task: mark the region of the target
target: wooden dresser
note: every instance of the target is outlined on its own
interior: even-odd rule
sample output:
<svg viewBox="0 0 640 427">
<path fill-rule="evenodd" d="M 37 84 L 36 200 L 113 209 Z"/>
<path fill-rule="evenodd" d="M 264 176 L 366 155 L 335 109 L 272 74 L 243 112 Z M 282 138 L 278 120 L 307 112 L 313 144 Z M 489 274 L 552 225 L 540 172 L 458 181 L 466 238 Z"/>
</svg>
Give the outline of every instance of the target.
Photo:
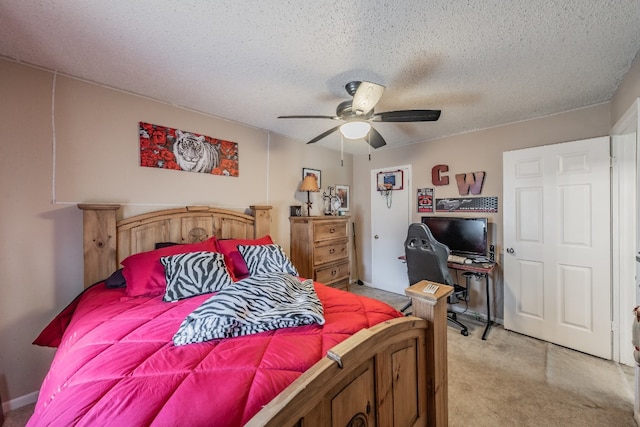
<svg viewBox="0 0 640 427">
<path fill-rule="evenodd" d="M 290 256 L 300 275 L 330 286 L 347 290 L 350 278 L 350 257 L 348 231 L 349 217 L 324 216 L 316 217 L 290 217 Z"/>
</svg>

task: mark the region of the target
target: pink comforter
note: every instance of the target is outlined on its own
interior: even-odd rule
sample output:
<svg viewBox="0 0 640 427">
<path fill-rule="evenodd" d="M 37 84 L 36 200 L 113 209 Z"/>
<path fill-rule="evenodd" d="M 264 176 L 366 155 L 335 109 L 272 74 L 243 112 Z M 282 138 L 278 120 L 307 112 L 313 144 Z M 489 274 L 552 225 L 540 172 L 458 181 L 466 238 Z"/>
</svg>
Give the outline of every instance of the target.
<svg viewBox="0 0 640 427">
<path fill-rule="evenodd" d="M 124 289 L 106 289 L 102 283 L 89 289 L 44 330 L 35 344 L 55 344 L 59 334 L 64 332 L 50 370 L 43 383 L 33 417 L 29 421 L 29 426 L 108 426 L 241 426 L 306 370 L 323 357 L 329 349 L 359 330 L 402 315 L 394 309 L 379 301 L 338 290 L 316 283 L 315 288 L 324 308 L 325 324 L 283 329 L 247 336 L 175 347 L 171 339 L 184 318 L 211 295 L 205 295 L 171 303 L 161 302 L 162 296 L 126 298 Z"/>
</svg>

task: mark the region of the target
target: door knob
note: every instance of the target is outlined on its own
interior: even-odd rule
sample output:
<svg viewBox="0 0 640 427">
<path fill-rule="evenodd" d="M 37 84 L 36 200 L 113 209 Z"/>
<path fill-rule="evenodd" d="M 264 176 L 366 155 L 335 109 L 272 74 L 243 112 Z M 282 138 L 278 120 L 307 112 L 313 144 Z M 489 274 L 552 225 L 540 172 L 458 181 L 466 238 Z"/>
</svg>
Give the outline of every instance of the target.
<svg viewBox="0 0 640 427">
<path fill-rule="evenodd" d="M 512 248 L 508 248 L 506 249 L 507 253 L 508 253 L 512 255 L 515 253 L 514 249 Z"/>
<path fill-rule="evenodd" d="M 375 235 L 374 238 L 375 239 L 379 239 L 379 235 Z"/>
</svg>

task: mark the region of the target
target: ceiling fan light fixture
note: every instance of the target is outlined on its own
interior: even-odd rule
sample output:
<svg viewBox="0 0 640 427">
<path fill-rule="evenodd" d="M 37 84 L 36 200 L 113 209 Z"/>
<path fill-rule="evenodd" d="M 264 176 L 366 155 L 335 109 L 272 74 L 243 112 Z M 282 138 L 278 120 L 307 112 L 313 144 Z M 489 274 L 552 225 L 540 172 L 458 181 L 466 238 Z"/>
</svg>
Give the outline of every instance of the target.
<svg viewBox="0 0 640 427">
<path fill-rule="evenodd" d="M 345 87 L 348 94 L 353 98 L 342 102 L 337 106 L 335 116 L 317 115 L 300 115 L 278 116 L 278 118 L 315 119 L 341 120 L 344 124 L 335 126 L 310 140 L 306 144 L 312 144 L 334 133 L 339 129 L 343 139 L 366 139 L 367 144 L 372 148 L 377 149 L 387 144 L 376 128 L 371 126 L 369 122 L 394 122 L 398 123 L 436 121 L 440 116 L 441 110 L 402 110 L 374 113 L 374 109 L 386 88 L 379 84 L 363 81 L 350 81 Z"/>
<path fill-rule="evenodd" d="M 345 138 L 350 139 L 360 139 L 365 137 L 369 133 L 371 126 L 368 122 L 360 121 L 350 121 L 340 126 L 340 131 Z"/>
</svg>

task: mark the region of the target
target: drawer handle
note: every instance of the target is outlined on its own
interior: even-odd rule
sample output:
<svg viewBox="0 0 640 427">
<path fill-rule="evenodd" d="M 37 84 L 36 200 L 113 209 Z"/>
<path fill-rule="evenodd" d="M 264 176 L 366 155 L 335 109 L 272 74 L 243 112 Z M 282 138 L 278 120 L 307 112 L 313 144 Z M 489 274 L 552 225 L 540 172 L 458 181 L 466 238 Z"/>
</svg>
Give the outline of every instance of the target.
<svg viewBox="0 0 640 427">
<path fill-rule="evenodd" d="M 333 248 L 329 250 L 329 254 L 334 254 L 335 252 L 335 248 Z"/>
<path fill-rule="evenodd" d="M 334 276 L 337 274 L 337 269 L 336 271 L 335 269 L 331 271 L 331 275 Z"/>
<path fill-rule="evenodd" d="M 335 233 L 336 229 L 335 231 L 335 228 L 332 228 L 328 231 L 331 233 Z"/>
</svg>

